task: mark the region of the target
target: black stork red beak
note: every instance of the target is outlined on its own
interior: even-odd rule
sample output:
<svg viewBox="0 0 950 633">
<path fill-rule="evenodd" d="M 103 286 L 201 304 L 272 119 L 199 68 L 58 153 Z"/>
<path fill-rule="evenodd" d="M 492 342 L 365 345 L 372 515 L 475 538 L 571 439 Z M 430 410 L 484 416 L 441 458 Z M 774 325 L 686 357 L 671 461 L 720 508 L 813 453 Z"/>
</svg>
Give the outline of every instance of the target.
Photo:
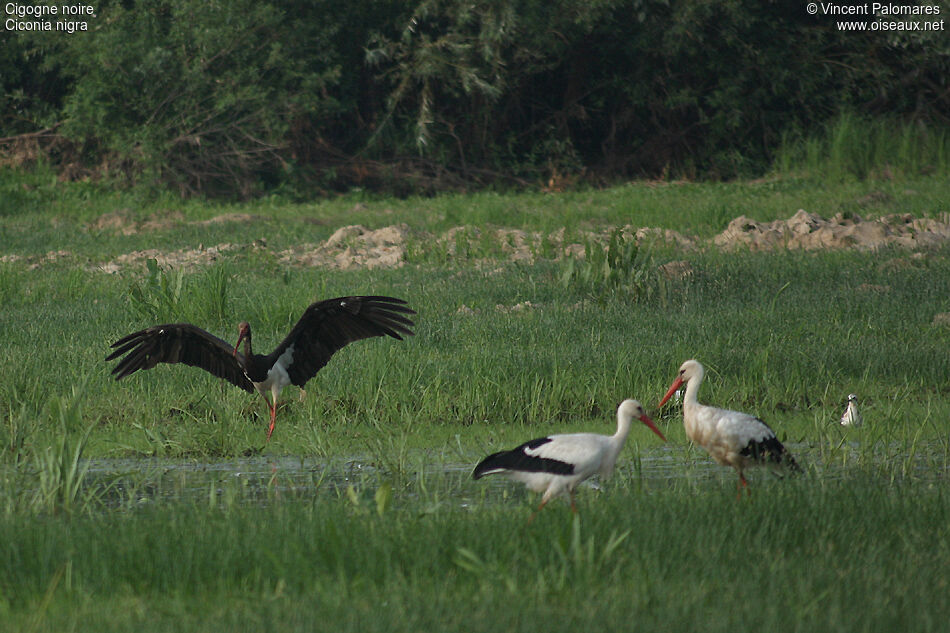
<svg viewBox="0 0 950 633">
<path fill-rule="evenodd" d="M 236 356 L 240 345 L 244 339 L 250 337 L 250 327 L 248 322 L 241 322 L 238 327 L 239 327 L 239 337 L 234 347 L 232 354 L 234 356 Z"/>
</svg>

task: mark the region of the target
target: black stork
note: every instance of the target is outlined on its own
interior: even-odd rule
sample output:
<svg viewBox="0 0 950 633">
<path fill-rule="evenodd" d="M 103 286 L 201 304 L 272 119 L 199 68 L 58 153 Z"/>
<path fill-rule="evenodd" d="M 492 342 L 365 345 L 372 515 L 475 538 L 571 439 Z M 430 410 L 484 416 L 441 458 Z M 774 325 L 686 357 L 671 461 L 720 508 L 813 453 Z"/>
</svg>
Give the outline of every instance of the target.
<svg viewBox="0 0 950 633">
<path fill-rule="evenodd" d="M 182 323 L 157 325 L 125 336 L 112 344 L 113 351 L 105 360 L 110 361 L 125 355 L 112 371 L 118 380 L 139 370 L 149 369 L 160 363 L 180 363 L 201 368 L 251 393 L 255 390 L 263 396 L 270 410 L 270 424 L 267 434 L 268 441 L 274 431 L 278 395 L 285 386 L 292 384 L 302 387 L 326 364 L 334 353 L 351 342 L 386 335 L 402 341 L 402 335 L 414 335 L 409 328 L 415 324 L 406 315 L 416 314 L 400 299 L 383 296 L 349 296 L 315 302 L 308 307 L 291 331 L 275 350 L 266 356 L 252 353 L 251 328 L 246 321 L 238 325 L 239 338 L 233 349 L 227 342 L 192 324 Z M 244 340 L 244 354 L 237 351 Z M 270 402 L 266 397 L 269 390 L 273 398 Z"/>
</svg>

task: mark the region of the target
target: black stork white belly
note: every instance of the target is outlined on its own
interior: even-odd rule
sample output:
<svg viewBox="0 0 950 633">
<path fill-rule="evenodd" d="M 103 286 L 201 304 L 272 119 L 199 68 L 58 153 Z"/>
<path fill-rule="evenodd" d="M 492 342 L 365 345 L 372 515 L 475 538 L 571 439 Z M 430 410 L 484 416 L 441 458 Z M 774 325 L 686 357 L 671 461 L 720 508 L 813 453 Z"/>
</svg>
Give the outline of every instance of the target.
<svg viewBox="0 0 950 633">
<path fill-rule="evenodd" d="M 770 427 L 763 421 L 746 413 L 704 405 L 698 402 L 697 395 L 705 373 L 703 366 L 697 360 L 688 360 L 681 365 L 677 376 L 658 406 L 662 407 L 685 382 L 686 387 L 683 402 L 684 427 L 690 441 L 701 446 L 717 463 L 734 468 L 739 476 L 738 489 L 749 488 L 743 472 L 747 467 L 758 465 L 783 465 L 797 471 L 801 469 Z"/>
<path fill-rule="evenodd" d="M 414 335 L 410 329 L 414 324 L 407 315 L 415 314 L 403 300 L 384 296 L 349 296 L 320 301 L 310 305 L 291 331 L 274 351 L 267 356 L 253 353 L 250 326 L 246 321 L 239 324 L 239 338 L 234 346 L 198 327 L 187 323 L 157 325 L 125 336 L 112 344 L 113 352 L 105 359 L 109 361 L 124 355 L 112 371 L 118 380 L 139 370 L 149 369 L 160 363 L 180 363 L 201 368 L 251 393 L 256 391 L 263 396 L 269 407 L 270 419 L 267 435 L 268 441 L 274 431 L 278 395 L 284 387 L 291 384 L 303 387 L 330 359 L 334 353 L 349 343 L 372 337 L 389 336 L 402 341 L 402 335 Z M 243 340 L 244 354 L 238 351 Z"/>
<path fill-rule="evenodd" d="M 528 489 L 542 494 L 541 502 L 535 513 L 541 510 L 549 500 L 560 494 L 569 493 L 572 510 L 576 512 L 574 492 L 578 484 L 595 475 L 606 477 L 611 474 L 629 432 L 633 419 L 638 419 L 665 441 L 667 440 L 647 415 L 638 401 L 629 399 L 622 402 L 617 411 L 617 432 L 612 436 L 590 433 L 560 434 L 531 440 L 511 450 L 491 454 L 478 463 L 473 472 L 474 479 L 501 472 L 514 480 L 525 484 Z"/>
</svg>

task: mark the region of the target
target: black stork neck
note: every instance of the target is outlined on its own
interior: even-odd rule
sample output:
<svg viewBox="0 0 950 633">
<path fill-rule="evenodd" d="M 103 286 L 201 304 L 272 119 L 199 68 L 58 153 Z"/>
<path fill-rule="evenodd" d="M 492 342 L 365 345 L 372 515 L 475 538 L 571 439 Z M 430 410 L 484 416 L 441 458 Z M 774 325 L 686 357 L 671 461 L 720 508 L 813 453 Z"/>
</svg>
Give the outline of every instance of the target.
<svg viewBox="0 0 950 633">
<path fill-rule="evenodd" d="M 245 372 L 252 382 L 263 382 L 267 377 L 268 369 L 265 356 L 254 354 L 252 350 L 252 337 L 250 325 L 246 322 L 239 323 L 239 338 L 234 349 L 235 355 L 242 341 L 244 342 L 244 353 L 243 364 Z"/>
</svg>

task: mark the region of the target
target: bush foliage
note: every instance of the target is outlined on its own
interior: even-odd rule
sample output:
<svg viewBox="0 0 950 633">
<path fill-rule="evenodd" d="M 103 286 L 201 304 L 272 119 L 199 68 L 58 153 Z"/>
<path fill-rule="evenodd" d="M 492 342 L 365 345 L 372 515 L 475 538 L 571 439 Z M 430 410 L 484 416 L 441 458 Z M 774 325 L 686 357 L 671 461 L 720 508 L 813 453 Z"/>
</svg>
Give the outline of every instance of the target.
<svg viewBox="0 0 950 633">
<path fill-rule="evenodd" d="M 0 117 L 7 156 L 31 147 L 73 173 L 115 174 L 192 193 L 246 197 L 274 188 L 371 188 L 403 193 L 495 183 L 542 183 L 556 189 L 580 178 L 596 181 L 641 176 L 731 177 L 761 172 L 785 138 L 809 136 L 843 112 L 864 120 L 895 117 L 931 128 L 946 129 L 950 107 L 950 41 L 942 32 L 840 31 L 833 16 L 809 15 L 799 3 L 745 0 L 465 0 L 313 2 L 259 1 L 111 0 L 98 4 L 87 33 L 9 32 L 0 53 L 4 66 Z"/>
</svg>

